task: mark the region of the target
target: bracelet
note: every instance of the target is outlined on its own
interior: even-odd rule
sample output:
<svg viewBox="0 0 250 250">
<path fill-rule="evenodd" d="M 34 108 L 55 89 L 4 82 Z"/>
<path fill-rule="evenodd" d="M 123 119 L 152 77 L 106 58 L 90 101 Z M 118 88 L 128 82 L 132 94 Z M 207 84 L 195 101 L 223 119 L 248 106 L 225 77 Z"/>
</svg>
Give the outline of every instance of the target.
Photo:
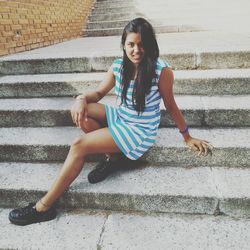
<svg viewBox="0 0 250 250">
<path fill-rule="evenodd" d="M 188 126 L 182 131 L 179 130 L 179 132 L 182 134 L 184 134 L 189 131 L 187 130 L 189 129 Z"/>
<path fill-rule="evenodd" d="M 85 97 L 79 97 L 77 95 L 75 99 L 78 100 L 83 100 L 87 98 Z"/>
</svg>

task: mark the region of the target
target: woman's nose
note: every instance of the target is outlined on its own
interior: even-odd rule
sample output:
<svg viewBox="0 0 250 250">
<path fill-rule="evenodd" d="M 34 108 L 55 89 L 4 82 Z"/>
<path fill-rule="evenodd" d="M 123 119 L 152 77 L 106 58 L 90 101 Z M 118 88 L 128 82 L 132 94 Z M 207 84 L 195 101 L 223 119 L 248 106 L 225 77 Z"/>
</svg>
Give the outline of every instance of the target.
<svg viewBox="0 0 250 250">
<path fill-rule="evenodd" d="M 136 45 L 135 44 L 134 49 L 137 53 L 138 52 L 140 51 L 140 47 Z"/>
</svg>

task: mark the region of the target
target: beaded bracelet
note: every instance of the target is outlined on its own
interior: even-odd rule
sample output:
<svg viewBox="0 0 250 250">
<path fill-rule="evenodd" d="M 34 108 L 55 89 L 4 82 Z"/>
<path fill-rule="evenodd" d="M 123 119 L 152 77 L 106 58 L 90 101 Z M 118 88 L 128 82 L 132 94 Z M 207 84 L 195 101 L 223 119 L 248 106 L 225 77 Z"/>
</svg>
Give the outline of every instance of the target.
<svg viewBox="0 0 250 250">
<path fill-rule="evenodd" d="M 85 97 L 79 97 L 80 95 L 72 97 L 75 98 L 77 100 L 83 100 L 87 98 Z"/>
<path fill-rule="evenodd" d="M 187 126 L 184 131 L 180 131 L 180 130 L 178 131 L 182 134 L 184 134 L 189 131 L 187 130 L 189 129 L 188 126 Z"/>
</svg>

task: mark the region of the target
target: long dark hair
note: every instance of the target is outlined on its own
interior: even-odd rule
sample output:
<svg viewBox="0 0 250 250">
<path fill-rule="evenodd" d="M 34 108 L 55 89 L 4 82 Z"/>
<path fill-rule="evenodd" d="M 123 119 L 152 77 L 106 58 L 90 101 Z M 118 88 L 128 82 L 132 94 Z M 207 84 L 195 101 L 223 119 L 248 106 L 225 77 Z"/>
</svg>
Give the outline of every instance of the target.
<svg viewBox="0 0 250 250">
<path fill-rule="evenodd" d="M 121 40 L 121 45 L 123 49 L 123 62 L 121 70 L 122 89 L 121 100 L 126 106 L 126 96 L 130 80 L 132 80 L 133 64 L 127 56 L 124 47 L 125 43 L 128 33 L 140 33 L 141 37 L 142 46 L 144 50 L 144 55 L 142 60 L 138 66 L 138 72 L 137 76 L 135 80 L 132 96 L 132 102 L 134 107 L 139 114 L 144 111 L 146 95 L 149 94 L 152 84 L 152 80 L 155 76 L 155 66 L 156 60 L 159 56 L 159 48 L 156 39 L 154 30 L 152 26 L 148 21 L 143 18 L 136 18 L 129 22 L 124 28 Z"/>
</svg>

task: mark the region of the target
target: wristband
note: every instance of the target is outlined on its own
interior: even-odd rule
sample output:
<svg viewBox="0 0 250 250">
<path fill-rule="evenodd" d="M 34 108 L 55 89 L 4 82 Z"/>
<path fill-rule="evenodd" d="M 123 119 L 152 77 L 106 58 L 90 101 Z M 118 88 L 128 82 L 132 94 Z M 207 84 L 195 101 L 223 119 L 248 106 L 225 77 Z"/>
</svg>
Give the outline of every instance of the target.
<svg viewBox="0 0 250 250">
<path fill-rule="evenodd" d="M 188 128 L 189 130 L 188 126 L 184 129 L 186 130 L 180 131 L 180 130 L 178 131 L 182 134 L 186 134 L 184 133 L 188 132 Z"/>
</svg>

